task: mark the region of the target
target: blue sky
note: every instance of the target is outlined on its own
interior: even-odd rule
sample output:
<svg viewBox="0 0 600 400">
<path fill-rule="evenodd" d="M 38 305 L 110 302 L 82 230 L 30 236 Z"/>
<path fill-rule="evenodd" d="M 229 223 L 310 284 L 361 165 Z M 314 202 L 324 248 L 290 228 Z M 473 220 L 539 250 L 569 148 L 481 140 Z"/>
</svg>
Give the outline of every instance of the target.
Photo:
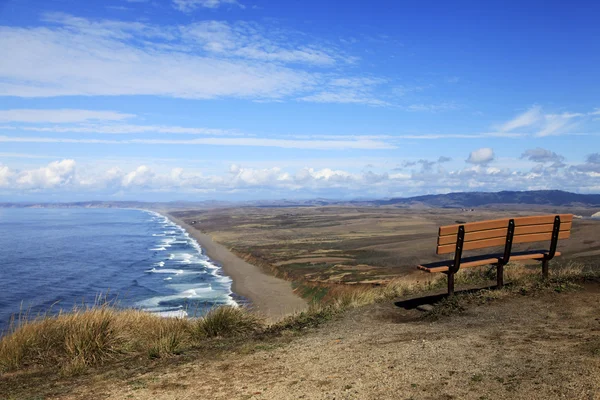
<svg viewBox="0 0 600 400">
<path fill-rule="evenodd" d="M 585 193 L 600 193 L 600 28 L 595 19 L 600 10 L 598 2 L 498 1 L 440 1 L 299 2 L 228 0 L 167 0 L 55 1 L 0 0 L 0 131 L 0 201 L 60 201 L 98 199 L 175 200 L 301 198 L 374 198 L 457 191 L 559 189 Z"/>
</svg>

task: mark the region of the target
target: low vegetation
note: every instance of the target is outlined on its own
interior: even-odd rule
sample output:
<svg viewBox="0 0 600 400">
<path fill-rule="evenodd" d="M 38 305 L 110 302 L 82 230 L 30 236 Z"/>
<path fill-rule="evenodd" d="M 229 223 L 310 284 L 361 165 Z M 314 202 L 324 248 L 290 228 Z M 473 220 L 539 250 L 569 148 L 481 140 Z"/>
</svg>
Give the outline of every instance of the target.
<svg viewBox="0 0 600 400">
<path fill-rule="evenodd" d="M 58 368 L 63 375 L 77 374 L 90 367 L 125 359 L 151 359 L 172 357 L 209 343 L 218 346 L 229 338 L 261 340 L 265 341 L 286 331 L 296 332 L 315 327 L 349 309 L 419 293 L 440 291 L 447 283 L 441 274 L 435 274 L 430 281 L 410 283 L 397 279 L 384 286 L 369 288 L 341 285 L 327 289 L 320 302 L 315 301 L 307 311 L 296 314 L 268 326 L 260 317 L 248 309 L 228 306 L 212 309 L 204 318 L 192 319 L 164 318 L 138 310 L 120 309 L 110 304 L 100 304 L 94 307 L 75 310 L 53 316 L 49 315 L 30 319 L 25 316 L 15 319 L 8 333 L 0 339 L 0 370 L 4 373 L 13 371 Z M 508 265 L 505 270 L 505 280 L 511 283 L 501 290 L 482 290 L 460 293 L 452 298 L 442 300 L 425 317 L 436 318 L 463 310 L 468 302 L 487 302 L 513 294 L 527 294 L 542 290 L 566 291 L 576 288 L 578 284 L 587 279 L 597 279 L 597 272 L 578 264 L 568 263 L 554 267 L 549 281 L 540 280 L 539 268 L 532 269 L 518 264 Z M 489 267 L 462 271 L 456 277 L 457 285 L 467 287 L 474 285 L 484 286 L 495 278 L 495 271 Z"/>
<path fill-rule="evenodd" d="M 323 207 L 274 207 L 217 209 L 200 211 L 190 210 L 171 213 L 176 217 L 188 223 L 194 222 L 193 228 L 208 234 L 217 242 L 225 246 L 241 258 L 261 268 L 268 273 L 289 281 L 311 285 L 349 284 L 382 285 L 413 273 L 417 264 L 446 260 L 446 255 L 435 256 L 436 238 L 438 227 L 455 223 L 530 215 L 532 211 L 483 208 L 467 211 L 458 208 L 428 209 L 377 207 L 327 206 Z M 577 219 L 573 225 L 571 238 L 560 242 L 560 250 L 564 257 L 585 259 L 585 262 L 597 262 L 597 256 L 600 252 L 600 241 L 596 239 L 599 223 L 590 219 Z M 590 215 L 591 210 L 548 207 L 535 210 L 540 213 L 553 213 L 565 212 Z M 529 250 L 526 244 L 515 244 L 513 251 Z M 468 255 L 485 254 L 490 249 L 474 251 Z"/>
<path fill-rule="evenodd" d="M 31 319 L 22 317 L 14 321 L 9 331 L 0 341 L 0 370 L 4 372 L 35 368 L 59 368 L 63 374 L 71 374 L 79 372 L 90 366 L 129 356 L 145 356 L 149 358 L 167 357 L 179 354 L 193 347 L 199 342 L 210 338 L 249 334 L 262 326 L 259 317 L 243 308 L 229 307 L 220 307 L 209 312 L 204 318 L 191 319 L 164 318 L 139 310 L 121 309 L 108 304 L 83 309 L 78 309 L 55 316 L 48 315 Z"/>
</svg>

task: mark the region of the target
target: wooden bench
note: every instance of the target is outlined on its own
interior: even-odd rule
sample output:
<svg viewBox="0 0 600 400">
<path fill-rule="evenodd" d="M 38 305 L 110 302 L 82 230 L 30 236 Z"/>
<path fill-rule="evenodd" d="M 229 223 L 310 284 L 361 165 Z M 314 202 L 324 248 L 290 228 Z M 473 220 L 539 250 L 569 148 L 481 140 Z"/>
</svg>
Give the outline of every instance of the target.
<svg viewBox="0 0 600 400">
<path fill-rule="evenodd" d="M 568 214 L 519 217 L 511 219 L 500 219 L 445 226 L 439 228 L 437 248 L 436 254 L 444 254 L 455 253 L 452 260 L 419 265 L 418 269 L 432 273 L 437 271 L 448 275 L 448 294 L 452 295 L 454 291 L 454 275 L 459 269 L 487 265 L 497 265 L 497 283 L 499 287 L 503 286 L 503 268 L 509 261 L 526 260 L 539 260 L 542 264 L 542 274 L 545 279 L 548 275 L 548 264 L 550 260 L 561 253 L 556 251 L 558 240 L 569 238 L 572 224 L 573 214 Z M 530 243 L 543 241 L 549 242 L 549 249 L 518 252 L 512 252 L 512 245 L 520 243 Z M 500 254 L 490 254 L 463 258 L 463 251 L 480 249 L 504 246 L 504 252 Z"/>
</svg>

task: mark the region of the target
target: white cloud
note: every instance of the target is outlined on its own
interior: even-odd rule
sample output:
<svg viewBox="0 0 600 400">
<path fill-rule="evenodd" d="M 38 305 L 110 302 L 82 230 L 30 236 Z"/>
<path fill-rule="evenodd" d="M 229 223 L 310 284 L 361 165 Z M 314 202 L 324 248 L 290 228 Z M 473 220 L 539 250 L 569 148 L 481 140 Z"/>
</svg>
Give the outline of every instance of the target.
<svg viewBox="0 0 600 400">
<path fill-rule="evenodd" d="M 392 144 L 380 141 L 370 140 L 300 140 L 257 138 L 206 138 L 186 140 L 150 139 L 113 140 L 95 139 L 48 138 L 44 137 L 16 137 L 0 136 L 0 143 L 71 143 L 94 144 L 113 144 L 117 145 L 136 144 L 161 145 L 201 145 L 234 146 L 274 147 L 283 148 L 312 149 L 334 150 L 351 149 L 391 149 L 396 147 Z"/>
<path fill-rule="evenodd" d="M 118 134 L 160 133 L 173 134 L 210 135 L 222 135 L 239 136 L 240 134 L 234 131 L 219 129 L 172 126 L 150 125 L 113 124 L 107 125 L 89 124 L 83 125 L 61 125 L 38 127 L 40 126 L 0 126 L 0 129 L 56 133 L 62 133 L 71 132 L 75 133 Z"/>
<path fill-rule="evenodd" d="M 290 179 L 289 175 L 277 167 L 266 169 L 259 169 L 243 168 L 236 165 L 231 165 L 230 171 L 233 176 L 233 183 L 235 186 L 246 185 L 254 186 L 263 185 L 270 185 L 279 182 L 289 181 Z"/>
<path fill-rule="evenodd" d="M 542 108 L 536 105 L 532 107 L 525 112 L 519 115 L 513 119 L 505 123 L 499 127 L 499 130 L 505 132 L 514 130 L 520 128 L 524 127 L 528 127 L 538 123 L 542 121 L 544 117 L 543 118 Z"/>
<path fill-rule="evenodd" d="M 318 76 L 297 68 L 291 68 L 275 63 L 234 58 L 212 57 L 183 42 L 188 40 L 179 29 L 113 21 L 94 22 L 89 20 L 66 17 L 57 21 L 58 27 L 26 28 L 0 27 L 0 52 L 12 55 L 0 64 L 0 95 L 27 97 L 39 97 L 73 95 L 157 95 L 173 97 L 206 99 L 219 97 L 260 98 L 280 98 L 308 90 L 316 84 Z"/>
<path fill-rule="evenodd" d="M 148 166 L 142 165 L 135 170 L 125 175 L 122 180 L 122 186 L 126 188 L 134 186 L 144 186 L 150 183 L 155 174 Z"/>
<path fill-rule="evenodd" d="M 59 186 L 63 186 L 71 183 L 75 175 L 75 168 L 76 164 L 74 160 L 70 159 L 64 159 L 66 160 L 52 162 L 48 166 L 33 170 L 30 170 L 19 173 L 16 178 L 16 184 L 18 188 L 45 189 L 54 188 Z"/>
<path fill-rule="evenodd" d="M 357 104 L 365 104 L 375 106 L 387 106 L 389 103 L 370 96 L 364 93 L 351 90 L 342 90 L 337 92 L 332 91 L 322 92 L 300 98 L 301 101 L 321 103 L 334 103 Z"/>
<path fill-rule="evenodd" d="M 406 196 L 416 194 L 471 190 L 521 190 L 555 188 L 580 192 L 593 192 L 595 188 L 600 187 L 600 156 L 592 153 L 585 164 L 559 167 L 546 166 L 539 164 L 530 169 L 501 168 L 478 164 L 461 169 L 447 170 L 443 168 L 415 170 L 410 173 L 396 173 L 365 171 L 361 172 L 338 168 L 319 168 L 307 167 L 290 169 L 274 166 L 263 168 L 246 167 L 234 164 L 230 165 L 229 170 L 214 171 L 210 176 L 198 170 L 151 163 L 127 167 L 86 164 L 76 166 L 73 160 L 56 161 L 38 168 L 19 170 L 0 164 L 0 185 L 3 194 L 44 193 L 78 193 L 82 195 L 98 193 L 108 196 L 118 193 L 129 193 L 138 197 L 146 193 L 171 193 L 172 197 L 187 193 L 212 193 L 210 197 L 245 192 L 256 195 L 262 193 L 265 197 L 310 196 L 326 195 L 330 197 L 363 196 L 376 197 Z"/>
<path fill-rule="evenodd" d="M 9 180 L 12 178 L 13 174 L 11 170 L 6 166 L 2 165 L 0 165 L 0 187 L 4 187 L 9 185 Z"/>
<path fill-rule="evenodd" d="M 315 182 L 321 181 L 330 183 L 337 182 L 347 182 L 355 179 L 353 175 L 345 171 L 341 170 L 333 170 L 329 168 L 325 168 L 320 170 L 315 170 L 312 168 L 303 168 L 295 174 L 295 181 L 300 183 Z"/>
<path fill-rule="evenodd" d="M 494 160 L 494 154 L 493 149 L 489 148 L 481 148 L 471 152 L 466 162 L 473 164 L 482 165 L 486 164 Z"/>
<path fill-rule="evenodd" d="M 583 116 L 585 114 L 575 113 L 564 113 L 560 114 L 546 114 L 544 124 L 541 130 L 536 135 L 542 137 L 558 134 L 564 132 L 566 128 L 570 128 L 574 127 L 572 120 L 579 117 Z"/>
<path fill-rule="evenodd" d="M 45 15 L 46 26 L 21 28 L 9 26 L 0 26 L 0 53 L 12 55 L 0 62 L 0 96 L 39 97 L 78 95 L 88 96 L 123 95 L 149 95 L 197 99 L 207 99 L 228 97 L 253 99 L 257 101 L 309 96 L 332 80 L 354 79 L 344 77 L 342 66 L 356 61 L 331 46 L 327 47 L 309 39 L 301 33 L 267 29 L 259 25 L 245 22 L 229 23 L 218 21 L 204 21 L 187 25 L 159 26 L 146 23 L 109 20 L 93 20 L 55 13 Z M 379 102 L 372 93 L 360 95 L 359 88 L 353 87 L 352 103 L 364 100 L 370 104 Z M 325 68 L 338 67 L 329 74 L 315 71 L 314 66 Z M 373 79 L 363 79 L 364 90 L 371 91 Z M 348 93 L 344 94 L 326 101 L 347 101 Z"/>
<path fill-rule="evenodd" d="M 422 104 L 413 104 L 405 107 L 407 111 L 416 112 L 437 112 L 453 110 L 457 109 L 458 105 L 451 103 L 430 104 L 426 104 L 420 103 Z"/>
<path fill-rule="evenodd" d="M 200 7 L 204 8 L 208 8 L 215 9 L 225 5 L 233 5 L 241 8 L 245 8 L 245 6 L 236 0 L 173 0 L 173 6 L 177 9 L 183 12 L 190 12 Z"/>
<path fill-rule="evenodd" d="M 575 128 L 581 122 L 583 118 L 593 114 L 594 113 L 579 113 L 565 112 L 557 114 L 544 113 L 541 106 L 536 105 L 520 115 L 498 127 L 499 131 L 507 133 L 522 128 L 529 128 L 529 131 L 535 132 L 535 136 L 542 137 L 567 133 Z"/>
<path fill-rule="evenodd" d="M 101 111 L 74 109 L 11 109 L 7 110 L 0 110 L 0 122 L 44 123 L 71 123 L 93 121 L 120 121 L 126 119 L 135 117 L 135 115 L 122 113 L 114 111 Z"/>
<path fill-rule="evenodd" d="M 304 101 L 322 103 L 335 103 L 358 104 L 365 104 L 373 106 L 390 106 L 388 102 L 380 99 L 375 96 L 375 91 L 377 87 L 386 83 L 386 80 L 381 79 L 356 77 L 350 78 L 336 78 L 331 80 L 324 86 L 324 90 L 307 96 L 302 97 L 298 100 Z"/>
<path fill-rule="evenodd" d="M 316 45 L 295 44 L 290 37 L 285 41 L 269 39 L 260 25 L 247 22 L 229 23 L 221 21 L 202 21 L 179 28 L 182 40 L 189 46 L 200 47 L 205 51 L 223 57 L 232 58 L 232 57 L 269 62 L 296 63 L 303 63 L 324 66 L 334 65 L 338 60 L 349 61 L 347 57 L 342 56 L 332 49 L 320 48 Z M 283 35 L 278 33 L 275 37 Z"/>
</svg>

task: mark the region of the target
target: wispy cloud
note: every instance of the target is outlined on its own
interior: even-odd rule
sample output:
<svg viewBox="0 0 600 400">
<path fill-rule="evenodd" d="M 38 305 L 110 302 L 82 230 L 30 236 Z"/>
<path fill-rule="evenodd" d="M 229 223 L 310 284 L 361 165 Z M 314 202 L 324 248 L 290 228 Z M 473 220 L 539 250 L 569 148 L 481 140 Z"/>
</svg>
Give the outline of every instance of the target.
<svg viewBox="0 0 600 400">
<path fill-rule="evenodd" d="M 516 129 L 525 127 L 529 127 L 538 123 L 543 120 L 542 108 L 536 105 L 532 107 L 525 112 L 520 114 L 511 120 L 503 124 L 498 129 L 503 132 L 512 131 Z"/>
<path fill-rule="evenodd" d="M 414 112 L 436 112 L 452 110 L 459 108 L 457 104 L 449 102 L 445 102 L 437 104 L 426 104 L 422 103 L 416 104 L 412 104 L 405 107 L 404 108 L 409 111 Z"/>
<path fill-rule="evenodd" d="M 314 66 L 329 68 L 354 61 L 334 48 L 309 42 L 305 36 L 288 32 L 270 33 L 259 25 L 247 23 L 232 24 L 219 21 L 206 21 L 178 26 L 159 26 L 145 23 L 108 20 L 93 20 L 54 13 L 43 16 L 47 26 L 30 28 L 0 27 L 0 52 L 12 55 L 0 63 L 0 96 L 41 97 L 75 95 L 153 95 L 184 98 L 206 99 L 228 97 L 259 99 L 277 99 L 308 95 L 330 78 L 314 70 Z M 333 74 L 343 79 L 344 75 L 337 69 Z"/>
<path fill-rule="evenodd" d="M 47 155 L 43 155 L 24 153 L 14 153 L 0 152 L 0 157 L 5 158 L 9 158 L 30 159 L 54 159 L 58 158 L 57 156 Z"/>
<path fill-rule="evenodd" d="M 0 136 L 0 143 L 67 143 L 90 144 L 108 144 L 121 145 L 136 144 L 159 145 L 201 145 L 234 146 L 272 147 L 283 148 L 306 149 L 335 150 L 354 149 L 369 149 L 374 150 L 395 148 L 393 144 L 372 140 L 297 140 L 281 139 L 259 138 L 205 138 L 186 140 L 154 139 L 107 140 L 105 139 L 84 139 L 62 138 L 32 137 L 18 137 Z"/>
<path fill-rule="evenodd" d="M 575 128 L 577 124 L 575 120 L 580 117 L 584 116 L 584 114 L 576 113 L 563 113 L 561 114 L 546 114 L 545 117 L 544 123 L 541 129 L 537 134 L 539 136 L 548 136 L 567 132 L 567 130 Z"/>
<path fill-rule="evenodd" d="M 0 129 L 6 130 L 27 131 L 50 133 L 71 133 L 104 134 L 129 134 L 152 133 L 177 134 L 204 135 L 219 135 L 240 136 L 243 134 L 233 130 L 174 126 L 152 125 L 112 124 L 108 125 L 92 124 L 84 125 L 66 125 L 44 126 L 0 126 Z"/>
<path fill-rule="evenodd" d="M 540 105 L 536 105 L 528 109 L 528 110 L 503 124 L 498 127 L 499 132 L 509 132 L 526 129 L 540 137 L 563 134 L 569 134 L 583 122 L 586 118 L 589 119 L 589 116 L 594 114 L 594 112 L 586 113 L 575 113 L 571 112 L 553 113 L 545 113 Z"/>
<path fill-rule="evenodd" d="M 198 8 L 206 8 L 215 9 L 225 5 L 234 6 L 244 9 L 246 7 L 236 0 L 172 0 L 173 7 L 180 11 L 188 13 L 193 11 Z"/>
<path fill-rule="evenodd" d="M 201 46 L 204 51 L 229 58 L 235 57 L 272 62 L 312 64 L 323 66 L 330 66 L 335 64 L 339 61 L 349 62 L 355 60 L 342 54 L 332 48 L 325 48 L 316 44 L 305 44 L 290 35 L 280 31 L 271 32 L 272 39 L 263 27 L 256 23 L 244 22 L 230 23 L 222 21 L 201 21 L 189 25 L 180 27 L 181 38 L 184 43 L 195 46 Z"/>
<path fill-rule="evenodd" d="M 0 110 L 0 122 L 40 123 L 71 123 L 93 121 L 120 121 L 135 117 L 135 115 L 112 111 L 100 111 L 76 109 L 11 109 L 7 110 Z"/>
<path fill-rule="evenodd" d="M 358 104 L 365 104 L 373 106 L 387 106 L 392 105 L 388 102 L 377 98 L 375 91 L 377 87 L 386 83 L 385 79 L 366 77 L 353 77 L 351 78 L 337 78 L 329 80 L 322 91 L 300 98 L 301 101 L 315 102 L 320 103 L 335 103 Z"/>
<path fill-rule="evenodd" d="M 321 92 L 300 98 L 299 100 L 308 102 L 325 103 L 366 104 L 373 106 L 388 106 L 390 103 L 373 97 L 363 92 L 351 90 L 342 90 L 338 91 L 331 91 Z"/>
</svg>

